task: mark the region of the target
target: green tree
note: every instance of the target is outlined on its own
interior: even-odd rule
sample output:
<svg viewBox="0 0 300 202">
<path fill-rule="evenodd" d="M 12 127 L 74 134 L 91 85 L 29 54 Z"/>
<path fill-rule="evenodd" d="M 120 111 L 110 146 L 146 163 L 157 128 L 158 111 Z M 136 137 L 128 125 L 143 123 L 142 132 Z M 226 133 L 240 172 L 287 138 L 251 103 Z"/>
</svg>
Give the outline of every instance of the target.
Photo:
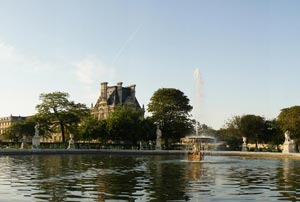
<svg viewBox="0 0 300 202">
<path fill-rule="evenodd" d="M 4 138 L 7 139 L 11 140 L 14 142 L 19 142 L 23 137 L 24 136 L 28 138 L 33 136 L 35 131 L 34 127 L 36 123 L 34 119 L 35 118 L 30 117 L 26 119 L 26 120 L 18 122 L 13 123 L 6 131 L 4 134 Z"/>
<path fill-rule="evenodd" d="M 281 130 L 285 132 L 287 130 L 291 132 L 291 138 L 297 139 L 297 143 L 299 147 L 300 139 L 300 106 L 293 106 L 293 107 L 281 109 L 281 111 L 278 117 L 277 122 Z"/>
<path fill-rule="evenodd" d="M 111 140 L 120 141 L 130 141 L 134 144 L 137 144 L 137 141 L 141 140 L 143 135 L 142 123 L 143 121 L 143 112 L 134 108 L 130 107 L 120 106 L 117 110 L 113 112 L 108 120 L 108 126 L 109 136 Z"/>
<path fill-rule="evenodd" d="M 260 116 L 249 114 L 248 115 L 238 116 L 236 116 L 229 120 L 226 124 L 226 125 L 225 129 L 220 130 L 219 133 L 224 141 L 227 141 L 228 145 L 234 149 L 237 149 L 242 143 L 242 137 L 246 137 L 247 138 L 247 142 L 255 143 L 256 149 L 258 148 L 258 144 L 259 142 L 264 143 L 262 142 L 266 143 L 270 140 L 268 139 L 270 134 L 266 132 L 267 126 L 264 118 Z M 236 146 L 233 145 L 236 144 Z"/>
<path fill-rule="evenodd" d="M 226 142 L 226 149 L 233 150 L 238 150 L 242 149 L 240 147 L 242 143 L 242 135 L 240 129 L 241 116 L 234 116 L 233 118 L 229 119 L 225 125 L 225 127 L 220 129 L 217 134 L 218 134 L 218 140 Z"/>
<path fill-rule="evenodd" d="M 271 144 L 276 145 L 277 149 L 280 147 L 278 146 L 284 142 L 284 135 L 283 137 L 282 133 L 281 129 L 280 129 L 276 119 L 272 119 L 274 120 L 266 120 L 265 123 L 265 133 L 264 131 L 265 137 L 265 141 Z"/>
<path fill-rule="evenodd" d="M 174 141 L 178 141 L 187 134 L 193 130 L 193 122 L 190 117 L 191 117 L 190 113 L 192 109 L 192 107 L 189 103 L 188 97 L 184 95 L 184 93 L 177 89 L 171 88 L 161 88 L 156 91 L 151 98 L 150 102 L 148 105 L 148 110 L 152 115 L 153 120 L 160 124 L 160 128 L 162 132 L 162 138 L 164 139 L 166 147 L 169 147 L 169 140 Z"/>
<path fill-rule="evenodd" d="M 151 117 L 147 117 L 141 121 L 142 131 L 140 136 L 140 140 L 147 141 L 155 141 L 156 139 L 156 130 L 157 126 L 154 123 L 154 122 Z"/>
<path fill-rule="evenodd" d="M 216 134 L 216 130 L 215 130 L 211 127 L 205 124 L 201 124 L 199 123 L 195 129 L 195 131 L 197 127 L 198 133 L 199 134 L 205 134 L 213 136 Z"/>
<path fill-rule="evenodd" d="M 6 129 L 4 133 L 3 134 L 4 139 L 10 140 L 14 142 L 19 142 L 22 138 L 23 137 L 22 130 L 22 125 L 24 125 L 20 122 L 15 122 L 17 123 L 14 123 Z"/>
<path fill-rule="evenodd" d="M 263 134 L 264 136 L 265 125 L 265 121 L 263 117 L 255 115 L 249 114 L 241 117 L 240 121 L 240 125 L 239 125 L 242 136 L 246 137 L 249 142 L 254 142 L 256 147 L 257 150 L 258 148 L 258 142 L 263 140 L 264 139 Z"/>
<path fill-rule="evenodd" d="M 226 123 L 225 128 L 220 129 L 218 132 L 218 139 L 226 142 L 229 149 L 235 150 L 239 150 L 242 143 L 242 137 L 247 137 L 247 142 L 256 143 L 256 150 L 259 143 L 267 143 L 275 145 L 278 147 L 283 141 L 282 133 L 280 129 L 276 120 L 266 120 L 262 117 L 254 115 L 248 115 L 239 116 L 235 116 Z"/>
<path fill-rule="evenodd" d="M 99 120 L 96 118 L 92 116 L 88 116 L 80 123 L 79 130 L 80 135 L 82 140 L 89 140 L 87 141 L 95 140 L 99 140 L 103 141 L 107 140 L 108 136 L 107 124 L 107 120 Z"/>
<path fill-rule="evenodd" d="M 44 124 L 48 124 L 48 129 L 53 130 L 53 128 L 58 127 L 60 130 L 62 137 L 62 142 L 65 142 L 65 130 L 67 129 L 69 132 L 76 131 L 78 124 L 81 120 L 81 119 L 89 114 L 89 111 L 85 105 L 80 103 L 76 103 L 68 99 L 69 97 L 68 93 L 62 92 L 52 92 L 54 93 L 41 94 L 40 97 L 41 104 L 38 104 L 36 107 L 38 111 L 37 117 L 38 116 L 40 120 L 45 120 Z"/>
</svg>

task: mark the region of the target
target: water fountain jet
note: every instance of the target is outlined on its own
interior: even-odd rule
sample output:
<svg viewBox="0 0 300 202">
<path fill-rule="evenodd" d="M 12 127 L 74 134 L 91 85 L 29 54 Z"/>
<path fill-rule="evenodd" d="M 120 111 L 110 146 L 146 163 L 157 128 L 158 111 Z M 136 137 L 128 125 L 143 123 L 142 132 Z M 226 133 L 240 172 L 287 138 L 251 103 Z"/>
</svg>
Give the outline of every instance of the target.
<svg viewBox="0 0 300 202">
<path fill-rule="evenodd" d="M 215 142 L 215 138 L 208 135 L 203 134 L 199 135 L 198 131 L 199 125 L 200 125 L 198 121 L 199 119 L 199 115 L 200 103 L 201 93 L 200 88 L 201 90 L 202 81 L 200 71 L 197 67 L 194 72 L 195 90 L 194 116 L 196 120 L 195 133 L 195 135 L 187 136 L 182 140 L 188 143 L 192 143 L 192 151 L 188 152 L 188 159 L 191 160 L 203 160 L 206 152 L 205 151 L 205 143 L 207 146 L 207 143 L 213 141 Z"/>
</svg>

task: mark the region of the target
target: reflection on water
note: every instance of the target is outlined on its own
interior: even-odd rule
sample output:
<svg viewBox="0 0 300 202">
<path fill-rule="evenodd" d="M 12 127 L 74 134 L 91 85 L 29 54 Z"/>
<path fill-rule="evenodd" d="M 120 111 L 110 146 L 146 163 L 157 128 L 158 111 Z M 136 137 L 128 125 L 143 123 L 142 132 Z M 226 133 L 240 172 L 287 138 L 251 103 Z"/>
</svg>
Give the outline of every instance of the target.
<svg viewBox="0 0 300 202">
<path fill-rule="evenodd" d="M 116 155 L 35 155 L 31 156 L 0 156 L 0 201 L 49 201 L 53 202 L 68 201 L 158 201 L 255 201 L 300 201 L 299 193 L 300 189 L 300 161 L 291 159 L 273 159 L 230 157 L 209 157 L 203 162 L 193 162 L 187 161 L 185 156 L 138 156 Z"/>
</svg>

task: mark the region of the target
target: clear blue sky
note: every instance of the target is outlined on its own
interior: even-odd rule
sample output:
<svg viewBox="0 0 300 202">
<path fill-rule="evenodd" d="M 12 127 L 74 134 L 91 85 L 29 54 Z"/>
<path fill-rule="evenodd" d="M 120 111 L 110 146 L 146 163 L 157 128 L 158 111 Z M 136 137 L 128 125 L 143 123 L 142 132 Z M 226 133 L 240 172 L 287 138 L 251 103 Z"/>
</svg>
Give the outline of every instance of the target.
<svg viewBox="0 0 300 202">
<path fill-rule="evenodd" d="M 35 113 L 35 106 L 39 101 L 39 94 L 57 91 L 69 92 L 71 100 L 88 104 L 95 103 L 100 93 L 100 83 L 106 81 L 112 86 L 121 81 L 126 85 L 136 84 L 137 96 L 140 104 L 148 105 L 151 95 L 159 88 L 165 87 L 181 89 L 190 99 L 191 103 L 195 107 L 195 87 L 193 76 L 195 69 L 199 68 L 202 80 L 200 89 L 201 97 L 197 114 L 199 121 L 217 129 L 223 126 L 226 121 L 234 115 L 253 114 L 260 115 L 266 118 L 276 118 L 282 108 L 300 104 L 300 39 L 300 1 L 232 0 L 192 0 L 188 1 L 170 0 L 163 1 L 159 0 L 51 0 L 0 0 L 0 43 L 1 95 L 0 116 L 19 115 L 31 115 Z"/>
</svg>

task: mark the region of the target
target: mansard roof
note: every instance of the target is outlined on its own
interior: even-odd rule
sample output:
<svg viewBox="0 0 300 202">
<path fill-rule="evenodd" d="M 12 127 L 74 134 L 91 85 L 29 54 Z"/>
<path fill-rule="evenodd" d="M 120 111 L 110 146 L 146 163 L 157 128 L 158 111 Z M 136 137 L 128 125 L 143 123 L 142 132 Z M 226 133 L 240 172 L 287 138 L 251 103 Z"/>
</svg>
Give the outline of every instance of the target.
<svg viewBox="0 0 300 202">
<path fill-rule="evenodd" d="M 129 87 L 123 87 L 121 82 L 117 84 L 119 85 L 117 86 L 107 86 L 107 82 L 105 82 L 100 85 L 102 85 L 101 90 L 101 94 L 94 107 L 96 110 L 101 102 L 105 101 L 108 106 L 116 106 L 121 104 L 128 105 L 132 105 L 136 108 L 142 109 L 136 97 L 135 96 L 135 85 L 127 86 Z M 120 100 L 120 96 L 122 96 L 121 98 Z M 106 91 L 106 96 L 105 94 Z"/>
<path fill-rule="evenodd" d="M 110 86 L 109 88 L 108 86 L 107 97 L 107 103 L 108 105 L 112 105 L 125 104 L 125 105 L 130 103 L 134 103 L 134 104 L 136 108 L 140 108 L 140 106 L 137 99 L 135 99 L 137 98 L 132 96 L 132 91 L 131 87 L 122 87 L 122 91 L 121 95 L 119 94 L 117 86 Z M 121 102 L 120 104 L 120 96 L 122 96 Z M 110 92 L 112 93 L 109 93 Z"/>
</svg>

